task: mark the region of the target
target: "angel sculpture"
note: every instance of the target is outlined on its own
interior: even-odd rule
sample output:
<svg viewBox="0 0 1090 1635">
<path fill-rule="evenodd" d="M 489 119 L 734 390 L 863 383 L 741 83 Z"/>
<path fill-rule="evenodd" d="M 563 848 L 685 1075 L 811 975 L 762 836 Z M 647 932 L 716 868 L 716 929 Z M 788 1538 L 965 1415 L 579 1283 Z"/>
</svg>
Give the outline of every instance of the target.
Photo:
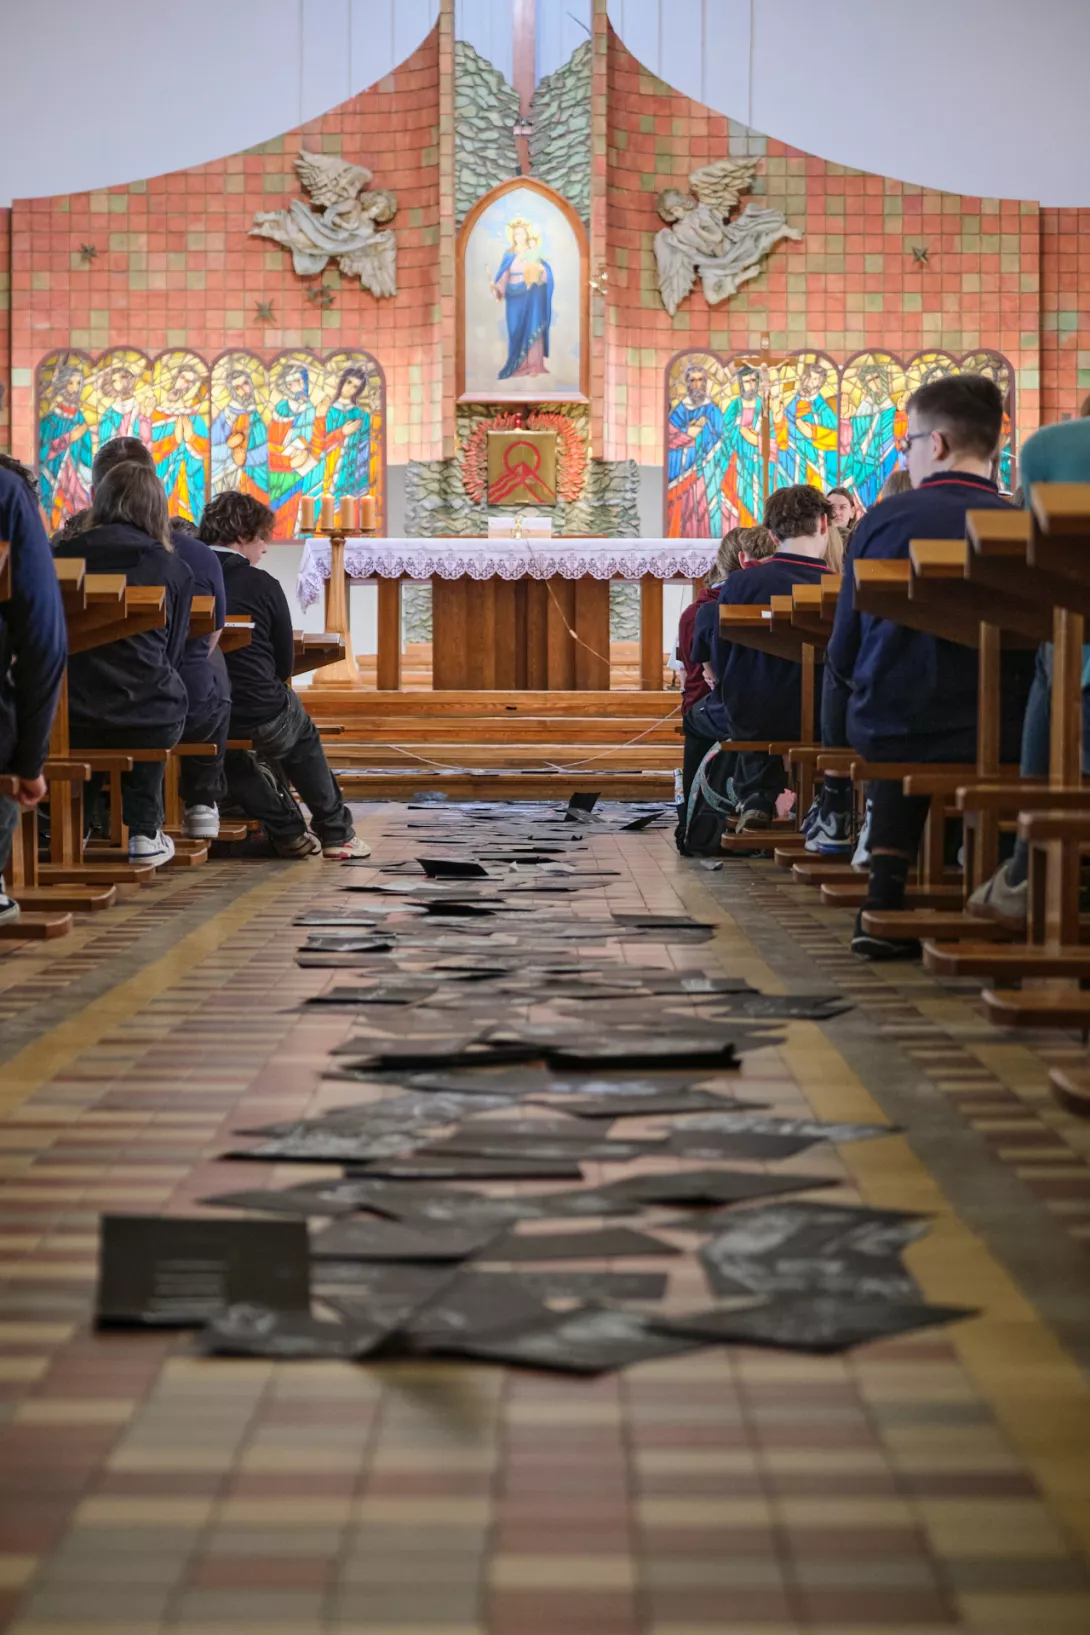
<svg viewBox="0 0 1090 1635">
<path fill-rule="evenodd" d="M 802 232 L 789 226 L 781 212 L 749 202 L 733 223 L 729 218 L 742 193 L 751 186 L 759 161 L 725 158 L 692 172 L 689 179 L 695 199 L 677 187 L 666 188 L 657 195 L 656 208 L 667 225 L 656 233 L 654 243 L 660 295 L 671 317 L 690 292 L 698 271 L 706 298 L 711 305 L 725 300 L 760 272 L 762 260 L 780 239 L 801 240 Z"/>
<path fill-rule="evenodd" d="M 322 273 L 331 259 L 336 260 L 343 275 L 358 276 L 362 286 L 381 298 L 396 295 L 396 240 L 393 231 L 378 231 L 379 226 L 391 220 L 398 208 L 395 195 L 385 190 L 368 191 L 373 172 L 337 156 L 301 150 L 294 164 L 316 210 L 303 201 L 293 200 L 287 209 L 256 212 L 250 235 L 271 238 L 291 251 L 295 271 L 303 277 Z"/>
</svg>

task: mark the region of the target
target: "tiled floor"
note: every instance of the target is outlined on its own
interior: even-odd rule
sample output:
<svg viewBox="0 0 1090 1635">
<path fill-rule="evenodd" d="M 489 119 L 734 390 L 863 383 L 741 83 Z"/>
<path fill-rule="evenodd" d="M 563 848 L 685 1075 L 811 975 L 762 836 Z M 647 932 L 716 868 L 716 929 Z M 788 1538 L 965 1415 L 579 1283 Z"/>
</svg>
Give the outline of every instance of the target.
<svg viewBox="0 0 1090 1635">
<path fill-rule="evenodd" d="M 980 1319 L 824 1361 L 746 1349 L 709 1350 L 590 1382 L 456 1364 L 292 1365 L 195 1359 L 187 1336 L 93 1335 L 87 1327 L 100 1210 L 184 1210 L 203 1194 L 257 1181 L 255 1166 L 215 1162 L 229 1130 L 344 1099 L 319 1071 L 349 1022 L 292 1008 L 333 974 L 296 968 L 291 917 L 335 885 L 329 866 L 234 862 L 171 878 L 55 946 L 0 956 L 0 1624 L 20 1635 L 317 1635 L 797 1635 L 919 1635 L 945 1627 L 993 1635 L 1069 1635 L 1090 1629 L 1090 1131 L 1062 1115 L 1047 1096 L 1048 1065 L 1080 1052 L 1072 1040 L 1002 1036 L 979 1016 L 973 987 L 940 987 L 916 969 L 862 969 L 844 953 L 844 922 L 768 866 L 733 861 L 713 875 L 676 859 L 666 834 L 596 838 L 594 857 L 624 872 L 606 894 L 612 907 L 688 908 L 720 923 L 712 945 L 652 952 L 663 963 L 714 965 L 766 988 L 842 986 L 858 1007 L 830 1024 L 792 1023 L 784 1046 L 746 1057 L 739 1084 L 783 1112 L 903 1124 L 906 1135 L 808 1153 L 788 1164 L 837 1176 L 843 1184 L 823 1197 L 931 1211 L 935 1228 L 907 1257 L 928 1299 L 983 1308 Z M 372 838 L 394 827 L 393 813 L 368 809 L 362 828 Z M 405 856 L 405 841 L 377 841 L 377 856 Z M 279 1181 L 319 1173 L 285 1166 Z"/>
</svg>

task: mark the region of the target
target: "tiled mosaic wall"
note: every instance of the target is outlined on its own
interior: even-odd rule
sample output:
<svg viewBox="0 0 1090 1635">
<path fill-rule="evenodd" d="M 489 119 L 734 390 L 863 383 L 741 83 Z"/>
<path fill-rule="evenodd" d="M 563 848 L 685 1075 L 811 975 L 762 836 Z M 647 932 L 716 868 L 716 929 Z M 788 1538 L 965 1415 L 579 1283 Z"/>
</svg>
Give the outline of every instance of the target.
<svg viewBox="0 0 1090 1635">
<path fill-rule="evenodd" d="M 885 178 L 852 172 L 766 138 L 675 93 L 643 68 L 611 32 L 608 45 L 607 228 L 611 299 L 605 410 L 606 455 L 657 464 L 662 460 L 662 391 L 666 362 L 682 348 L 734 353 L 754 348 L 767 333 L 773 354 L 807 348 L 828 353 L 839 365 L 864 349 L 882 348 L 904 356 L 939 349 L 961 354 L 984 348 L 1002 352 L 1014 364 L 1021 433 L 1033 428 L 1039 413 L 1041 218 L 1036 203 L 980 200 L 933 192 Z M 660 225 L 654 197 L 665 185 L 686 185 L 690 171 L 728 152 L 762 157 L 761 202 L 781 210 L 804 238 L 776 246 L 759 278 L 716 308 L 696 290 L 670 319 L 656 290 L 653 237 Z M 916 260 L 915 248 L 928 252 L 926 264 Z"/>
<path fill-rule="evenodd" d="M 200 167 L 103 191 L 16 202 L 12 211 L 13 280 L 11 321 L 14 452 L 32 458 L 36 447 L 33 373 L 44 354 L 69 348 L 94 353 L 122 345 L 153 353 L 185 348 L 210 359 L 224 351 L 365 350 L 379 359 L 386 373 L 391 414 L 388 448 L 390 459 L 429 458 L 441 452 L 439 270 L 439 37 L 434 31 L 416 53 L 380 84 L 312 122 L 250 150 Z M 292 161 L 301 146 L 364 161 L 374 172 L 374 184 L 397 195 L 398 294 L 380 301 L 329 267 L 323 281 L 334 290 L 332 305 L 313 299 L 319 279 L 299 279 L 285 250 L 267 240 L 247 237 L 256 210 L 276 208 L 302 196 Z"/>
<path fill-rule="evenodd" d="M 589 80 L 589 212 L 593 279 L 590 442 L 594 462 L 631 460 L 661 470 L 664 462 L 664 395 L 669 361 L 684 351 L 735 357 L 768 336 L 772 354 L 818 350 L 838 369 L 863 350 L 887 350 L 904 358 L 939 350 L 959 356 L 985 349 L 1004 354 L 1013 368 L 1019 439 L 1043 419 L 1075 413 L 1090 381 L 1090 211 L 1039 210 L 1033 203 L 961 198 L 843 169 L 760 136 L 679 95 L 642 68 L 607 26 L 604 0 L 594 0 L 591 41 L 556 84 Z M 19 202 L 0 220 L 0 444 L 32 461 L 38 452 L 34 375 L 49 353 L 132 347 L 150 354 L 189 350 L 212 362 L 222 352 L 366 351 L 379 361 L 387 381 L 386 456 L 392 465 L 449 460 L 456 455 L 454 196 L 467 168 L 454 162 L 458 125 L 451 7 L 444 3 L 436 29 L 411 58 L 375 87 L 300 129 L 209 165 L 89 194 Z M 655 194 L 666 184 L 686 185 L 690 170 L 730 151 L 762 158 L 758 192 L 805 235 L 774 248 L 761 275 L 725 304 L 710 308 L 698 287 L 670 319 L 654 285 Z M 376 185 L 397 194 L 398 295 L 380 302 L 331 268 L 323 277 L 333 296 L 315 299 L 317 280 L 300 280 L 279 245 L 246 236 L 254 214 L 301 196 L 291 159 L 302 145 L 367 161 Z M 535 151 L 574 161 L 560 130 L 533 135 Z M 587 209 L 584 179 L 575 204 Z"/>
</svg>

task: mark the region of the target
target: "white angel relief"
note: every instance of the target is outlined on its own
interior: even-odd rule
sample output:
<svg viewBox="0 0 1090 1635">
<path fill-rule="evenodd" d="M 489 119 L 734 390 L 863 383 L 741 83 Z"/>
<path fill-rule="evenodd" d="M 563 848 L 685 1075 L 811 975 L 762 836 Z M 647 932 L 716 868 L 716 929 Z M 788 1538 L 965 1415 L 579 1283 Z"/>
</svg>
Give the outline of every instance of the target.
<svg viewBox="0 0 1090 1635">
<path fill-rule="evenodd" d="M 380 226 L 391 220 L 398 209 L 395 194 L 385 190 L 369 190 L 373 172 L 336 156 L 302 150 L 294 162 L 302 183 L 316 209 L 301 200 L 293 200 L 286 209 L 256 212 L 250 235 L 271 238 L 291 251 L 295 271 L 303 277 L 322 273 L 332 258 L 343 274 L 359 277 L 362 286 L 379 298 L 396 295 L 396 240 L 393 231 L 379 231 Z"/>
<path fill-rule="evenodd" d="M 726 299 L 760 272 L 762 261 L 776 243 L 784 239 L 801 240 L 802 232 L 789 226 L 781 212 L 749 202 L 733 223 L 729 218 L 742 193 L 751 186 L 759 161 L 725 158 L 692 172 L 689 179 L 695 199 L 678 188 L 666 188 L 657 195 L 656 208 L 667 225 L 656 234 L 654 240 L 659 292 L 671 317 L 690 292 L 698 272 L 707 301 L 713 305 Z"/>
</svg>

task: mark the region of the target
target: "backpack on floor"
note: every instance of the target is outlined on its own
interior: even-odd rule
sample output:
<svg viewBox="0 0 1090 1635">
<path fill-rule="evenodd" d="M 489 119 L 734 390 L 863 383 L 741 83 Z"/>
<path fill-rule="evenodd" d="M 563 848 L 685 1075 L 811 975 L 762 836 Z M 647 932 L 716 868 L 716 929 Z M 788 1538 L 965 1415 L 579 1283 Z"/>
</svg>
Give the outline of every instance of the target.
<svg viewBox="0 0 1090 1635">
<path fill-rule="evenodd" d="M 736 807 L 730 787 L 731 755 L 715 746 L 707 752 L 693 781 L 686 806 L 680 809 L 675 838 L 679 854 L 689 857 L 718 857 L 721 853 L 721 840 L 726 830 L 728 817 L 734 814 Z"/>
</svg>

